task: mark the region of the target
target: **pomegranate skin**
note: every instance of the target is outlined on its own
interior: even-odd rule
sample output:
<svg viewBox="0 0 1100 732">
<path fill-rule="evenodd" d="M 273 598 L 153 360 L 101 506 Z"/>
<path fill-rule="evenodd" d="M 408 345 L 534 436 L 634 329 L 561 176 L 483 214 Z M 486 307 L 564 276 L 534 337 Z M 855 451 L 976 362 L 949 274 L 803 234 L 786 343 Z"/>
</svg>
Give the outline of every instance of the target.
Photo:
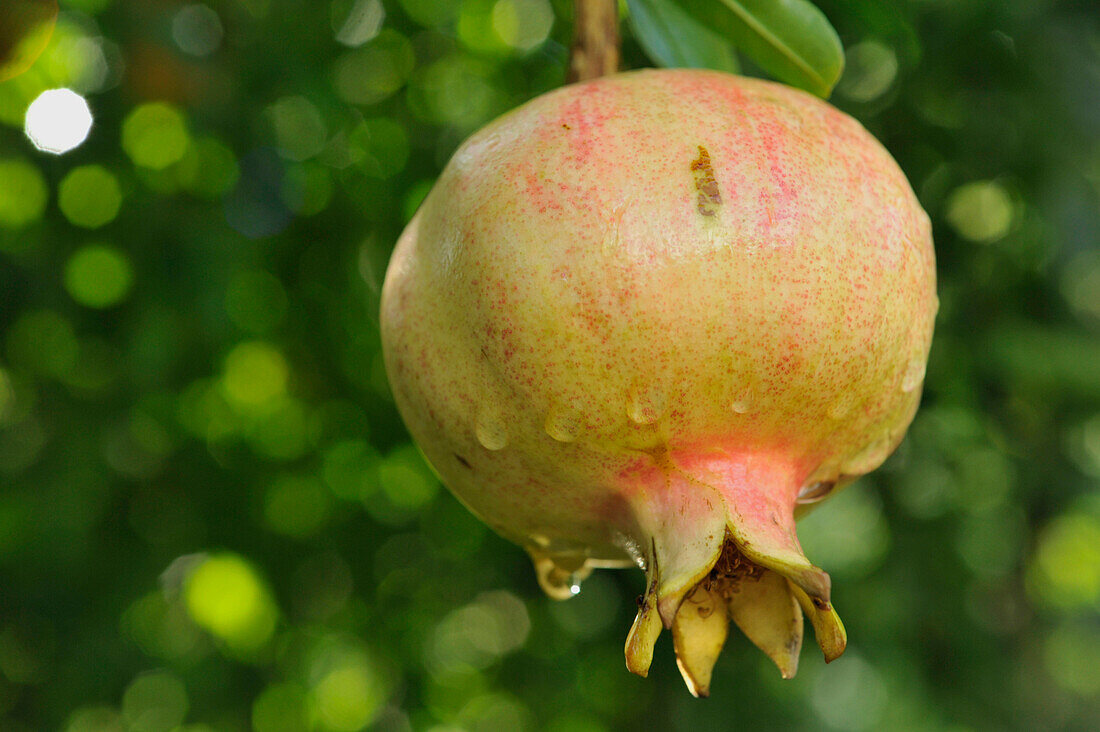
<svg viewBox="0 0 1100 732">
<path fill-rule="evenodd" d="M 901 440 L 917 408 L 937 305 L 930 223 L 894 160 L 857 122 L 818 99 L 775 83 L 698 70 L 644 70 L 606 77 L 546 93 L 488 125 L 460 147 L 397 244 L 384 284 L 381 317 L 386 366 L 397 404 L 413 436 L 444 482 L 475 514 L 532 554 L 545 590 L 567 598 L 591 567 L 637 564 L 648 572 L 647 592 L 627 644 L 628 667 L 645 675 L 661 625 L 672 628 L 681 669 L 693 693 L 705 694 L 729 618 L 776 662 L 784 676 L 794 675 L 806 613 L 828 659 L 844 650 L 845 632 L 831 605 L 829 577 L 804 557 L 794 531 L 795 510 L 879 465 Z"/>
</svg>

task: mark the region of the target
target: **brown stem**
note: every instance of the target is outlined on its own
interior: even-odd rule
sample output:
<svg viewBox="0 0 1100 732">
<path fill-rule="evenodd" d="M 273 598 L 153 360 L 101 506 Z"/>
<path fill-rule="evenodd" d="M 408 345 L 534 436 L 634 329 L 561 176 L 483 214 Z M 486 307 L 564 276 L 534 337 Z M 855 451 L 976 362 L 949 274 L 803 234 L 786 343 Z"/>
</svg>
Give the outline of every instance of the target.
<svg viewBox="0 0 1100 732">
<path fill-rule="evenodd" d="M 574 38 L 571 50 L 568 77 L 569 83 L 591 79 L 618 71 L 619 55 L 618 8 L 617 0 L 574 0 Z"/>
</svg>

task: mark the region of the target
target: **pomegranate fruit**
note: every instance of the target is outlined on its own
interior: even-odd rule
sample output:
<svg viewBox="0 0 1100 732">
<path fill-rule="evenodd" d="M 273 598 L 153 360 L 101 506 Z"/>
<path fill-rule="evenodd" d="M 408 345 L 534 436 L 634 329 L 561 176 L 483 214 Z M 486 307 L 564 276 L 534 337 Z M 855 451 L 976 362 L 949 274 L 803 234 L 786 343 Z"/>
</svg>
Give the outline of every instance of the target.
<svg viewBox="0 0 1100 732">
<path fill-rule="evenodd" d="M 645 676 L 661 627 L 671 628 L 680 669 L 692 693 L 705 695 L 731 620 L 790 677 L 797 668 L 805 614 L 828 661 L 844 651 L 846 633 L 831 603 L 829 576 L 805 558 L 795 533 L 795 515 L 851 479 L 878 466 L 900 441 L 917 408 L 937 305 L 930 223 L 894 160 L 858 123 L 815 97 L 775 83 L 698 70 L 643 70 L 557 89 L 517 108 L 476 133 L 459 148 L 397 244 L 385 281 L 381 317 L 385 361 L 397 405 L 415 439 L 444 482 L 473 512 L 530 553 L 545 591 L 568 598 L 591 568 L 639 565 L 649 579 L 625 647 L 628 669 Z"/>
</svg>

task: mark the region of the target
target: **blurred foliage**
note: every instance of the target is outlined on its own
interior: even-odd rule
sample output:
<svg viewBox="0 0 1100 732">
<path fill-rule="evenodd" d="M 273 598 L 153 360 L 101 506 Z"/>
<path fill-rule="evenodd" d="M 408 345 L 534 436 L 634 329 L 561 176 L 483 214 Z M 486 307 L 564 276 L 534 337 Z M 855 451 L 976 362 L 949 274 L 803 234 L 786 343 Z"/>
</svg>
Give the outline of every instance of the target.
<svg viewBox="0 0 1100 732">
<path fill-rule="evenodd" d="M 845 46 L 846 68 L 832 101 L 860 119 L 899 160 L 935 224 L 942 304 L 922 408 L 905 443 L 887 465 L 803 521 L 806 553 L 831 572 L 851 641 L 847 654 L 828 667 L 807 647 L 798 678 L 784 683 L 762 655 L 737 636 L 718 663 L 711 700 L 694 701 L 681 686 L 666 639 L 649 680 L 626 673 L 621 650 L 642 582 L 641 572 L 597 572 L 572 602 L 544 599 L 522 552 L 491 533 L 444 491 L 411 446 L 388 395 L 375 323 L 380 283 L 393 241 L 458 143 L 483 122 L 564 80 L 572 8 L 567 0 L 206 0 L 62 0 L 56 28 L 34 66 L 0 84 L 0 729 L 79 732 L 440 730 L 795 729 L 871 730 L 1100 729 L 1100 15 L 1094 3 L 1050 0 L 820 1 Z M 27 108 L 43 91 L 67 87 L 85 98 L 95 120 L 86 141 L 60 156 L 37 151 L 23 129 Z M 626 66 L 648 64 L 624 23 Z"/>
</svg>

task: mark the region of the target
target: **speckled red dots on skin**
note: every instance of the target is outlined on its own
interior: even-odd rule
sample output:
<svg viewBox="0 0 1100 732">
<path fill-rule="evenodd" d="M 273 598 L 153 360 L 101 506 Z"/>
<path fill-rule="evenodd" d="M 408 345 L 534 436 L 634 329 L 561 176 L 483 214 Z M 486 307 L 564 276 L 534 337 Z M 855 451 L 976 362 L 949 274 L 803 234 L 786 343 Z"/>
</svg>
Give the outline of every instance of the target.
<svg viewBox="0 0 1100 732">
<path fill-rule="evenodd" d="M 398 244 L 382 295 L 382 335 L 387 368 L 400 411 L 417 442 L 449 488 L 490 525 L 531 552 L 540 570 L 632 564 L 647 567 L 655 596 L 645 602 L 671 623 L 679 603 L 733 546 L 741 559 L 786 578 L 775 586 L 797 598 L 828 658 L 843 650 L 843 630 L 828 602 L 829 578 L 802 555 L 792 523 L 797 497 L 806 487 L 840 482 L 877 466 L 900 441 L 916 409 L 936 306 L 934 259 L 927 218 L 893 159 L 859 124 L 818 99 L 779 85 L 712 71 L 638 71 L 566 87 L 537 98 L 486 127 L 461 146 Z M 641 674 L 660 625 L 642 614 L 628 644 L 628 665 Z M 794 670 L 779 645 L 768 652 L 786 674 Z"/>
</svg>

